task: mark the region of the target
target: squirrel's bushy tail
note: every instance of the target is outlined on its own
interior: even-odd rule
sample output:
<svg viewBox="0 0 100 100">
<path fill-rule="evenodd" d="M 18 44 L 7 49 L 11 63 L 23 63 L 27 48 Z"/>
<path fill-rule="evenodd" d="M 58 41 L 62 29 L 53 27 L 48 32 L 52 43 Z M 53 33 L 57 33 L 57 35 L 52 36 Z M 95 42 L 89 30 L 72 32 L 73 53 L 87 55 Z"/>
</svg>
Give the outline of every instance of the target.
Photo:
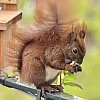
<svg viewBox="0 0 100 100">
<path fill-rule="evenodd" d="M 36 32 L 31 29 L 33 28 L 29 28 L 27 27 L 23 29 L 22 27 L 22 29 L 17 31 L 14 33 L 13 32 L 13 37 L 14 41 L 12 42 L 8 42 L 7 44 L 8 48 L 9 48 L 7 53 L 8 61 L 10 65 L 11 66 L 15 66 L 13 67 L 18 68 L 19 72 L 21 70 L 22 62 L 22 57 L 23 51 L 28 44 L 36 40 L 37 40 L 40 35 L 38 35 L 37 36 L 37 32 L 39 34 L 39 31 L 36 30 Z"/>
<path fill-rule="evenodd" d="M 24 36 L 24 34 L 21 34 L 24 32 L 17 32 L 13 34 L 14 42 L 14 43 L 9 42 L 7 45 L 9 49 L 8 50 L 7 54 L 9 63 L 10 63 L 10 66 L 15 66 L 13 67 L 18 68 L 19 72 L 21 70 L 22 62 L 22 54 L 25 47 L 28 43 L 32 41 L 32 39 L 28 39 L 30 38 L 28 36 Z"/>
<path fill-rule="evenodd" d="M 15 39 L 14 43 L 8 43 L 8 47 L 9 49 L 7 54 L 8 58 L 8 61 L 11 63 L 9 64 L 15 67 L 18 68 L 19 71 L 21 71 L 22 63 L 22 57 L 23 51 L 25 48 L 29 43 L 34 41 L 40 39 L 39 37 L 41 37 L 41 35 L 47 32 L 51 29 L 56 25 L 56 22 L 57 16 L 55 16 L 56 12 L 55 14 L 56 11 L 52 11 L 55 9 L 56 10 L 53 0 L 49 1 L 51 0 L 37 0 L 36 3 L 36 9 L 35 13 L 36 15 L 34 17 L 37 23 L 34 26 L 30 27 L 25 27 L 22 29 L 20 30 L 22 31 L 18 31 L 14 33 L 13 32 L 14 41 Z"/>
</svg>

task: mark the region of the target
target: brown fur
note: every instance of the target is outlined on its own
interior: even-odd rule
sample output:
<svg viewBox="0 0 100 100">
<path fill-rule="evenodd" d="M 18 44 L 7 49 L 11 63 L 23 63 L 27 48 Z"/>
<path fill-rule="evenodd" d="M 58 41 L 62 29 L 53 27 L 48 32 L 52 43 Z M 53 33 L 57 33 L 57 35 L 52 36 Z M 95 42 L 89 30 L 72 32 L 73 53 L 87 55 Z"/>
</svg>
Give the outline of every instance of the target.
<svg viewBox="0 0 100 100">
<path fill-rule="evenodd" d="M 8 55 L 9 56 L 9 60 L 13 65 L 13 66 L 17 67 L 19 72 L 20 72 L 21 78 L 23 80 L 26 82 L 33 83 L 37 88 L 41 88 L 42 85 L 49 83 L 48 85 L 52 83 L 56 78 L 59 75 L 57 75 L 52 79 L 47 82 L 45 78 L 46 76 L 45 70 L 47 66 L 51 67 L 58 70 L 71 70 L 72 68 L 72 66 L 68 64 L 70 62 L 65 62 L 65 59 L 72 61 L 76 61 L 76 62 L 81 64 L 85 55 L 86 50 L 85 49 L 84 39 L 86 31 L 86 25 L 83 23 L 80 24 L 78 21 L 79 20 L 74 20 L 67 23 L 64 21 L 65 22 L 60 22 L 56 14 L 55 16 L 51 16 L 51 19 L 47 18 L 42 18 L 44 19 L 40 21 L 39 19 L 41 15 L 38 14 L 40 14 L 38 11 L 37 15 L 38 17 L 37 22 L 38 22 L 35 26 L 34 30 L 28 27 L 22 31 L 16 33 L 15 36 L 17 42 L 12 44 L 13 43 L 9 43 L 10 51 Z M 76 47 L 79 53 L 75 54 L 71 51 Z M 73 25 L 75 24 L 73 23 L 78 23 L 78 24 Z M 42 12 L 41 12 L 42 14 L 44 13 Z"/>
</svg>

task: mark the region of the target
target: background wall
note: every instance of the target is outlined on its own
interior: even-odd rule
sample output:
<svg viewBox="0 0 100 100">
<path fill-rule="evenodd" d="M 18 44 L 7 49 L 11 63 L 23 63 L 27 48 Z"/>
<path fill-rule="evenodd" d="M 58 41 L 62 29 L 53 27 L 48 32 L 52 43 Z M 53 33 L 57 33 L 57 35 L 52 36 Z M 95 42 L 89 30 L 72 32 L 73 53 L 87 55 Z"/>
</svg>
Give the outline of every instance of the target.
<svg viewBox="0 0 100 100">
<path fill-rule="evenodd" d="M 84 61 L 82 65 L 83 69 L 83 72 L 81 73 L 76 74 L 77 80 L 75 82 L 83 86 L 84 88 L 84 90 L 82 90 L 76 87 L 65 86 L 65 92 L 78 96 L 85 98 L 89 100 L 100 100 L 100 66 L 100 0 L 76 0 L 76 4 L 77 6 L 76 11 L 77 9 L 77 14 L 83 19 L 84 19 L 87 24 L 88 28 L 87 38 L 86 39 L 87 53 L 85 57 Z M 9 89 L 0 85 L 0 100 L 32 100 L 31 98 L 20 92 L 15 90 Z M 20 4 L 19 7 L 23 12 L 23 22 L 24 22 L 29 23 L 33 22 L 34 21 L 33 16 L 33 10 L 35 7 L 34 0 L 20 0 Z M 29 18 L 32 19 L 27 22 L 28 17 Z"/>
</svg>

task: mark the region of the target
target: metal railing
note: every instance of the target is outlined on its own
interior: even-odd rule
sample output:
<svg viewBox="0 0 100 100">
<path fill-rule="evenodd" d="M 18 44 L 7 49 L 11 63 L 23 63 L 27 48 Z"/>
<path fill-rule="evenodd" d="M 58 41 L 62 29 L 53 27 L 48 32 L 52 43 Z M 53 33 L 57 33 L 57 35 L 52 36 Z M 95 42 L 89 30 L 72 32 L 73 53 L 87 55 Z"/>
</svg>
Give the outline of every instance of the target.
<svg viewBox="0 0 100 100">
<path fill-rule="evenodd" d="M 16 82 L 15 78 L 11 77 L 0 77 L 0 84 L 1 84 L 7 87 L 16 89 L 22 91 L 27 94 L 33 98 L 37 97 L 36 98 L 36 100 L 41 100 L 41 98 L 44 98 L 44 100 L 84 100 L 84 99 L 74 96 L 70 95 L 66 93 L 61 92 L 59 93 L 60 92 L 56 93 L 54 93 L 50 94 L 52 93 L 47 93 L 47 92 L 44 94 L 43 95 L 41 90 L 34 89 L 33 87 L 32 87 L 26 84 L 20 83 L 21 82 Z"/>
</svg>

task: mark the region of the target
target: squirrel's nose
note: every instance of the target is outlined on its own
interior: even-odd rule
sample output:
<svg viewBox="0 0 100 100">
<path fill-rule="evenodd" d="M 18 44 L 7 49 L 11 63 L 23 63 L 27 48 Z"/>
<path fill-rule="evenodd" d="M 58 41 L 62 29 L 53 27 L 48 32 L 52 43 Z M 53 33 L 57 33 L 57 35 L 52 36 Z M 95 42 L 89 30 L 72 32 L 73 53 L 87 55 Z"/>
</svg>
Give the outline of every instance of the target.
<svg viewBox="0 0 100 100">
<path fill-rule="evenodd" d="M 84 59 L 81 59 L 77 62 L 80 64 L 82 64 L 83 60 Z"/>
<path fill-rule="evenodd" d="M 84 59 L 78 59 L 76 61 L 78 64 L 82 64 L 83 60 Z"/>
</svg>

